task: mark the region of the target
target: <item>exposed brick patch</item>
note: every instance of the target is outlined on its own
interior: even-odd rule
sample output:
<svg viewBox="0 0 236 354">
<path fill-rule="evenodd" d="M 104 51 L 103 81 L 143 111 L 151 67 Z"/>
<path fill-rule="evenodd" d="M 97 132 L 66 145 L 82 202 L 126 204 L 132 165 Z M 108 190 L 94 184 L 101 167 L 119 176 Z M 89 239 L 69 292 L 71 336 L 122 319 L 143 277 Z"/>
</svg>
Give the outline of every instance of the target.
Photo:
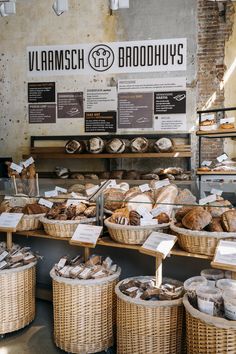
<svg viewBox="0 0 236 354">
<path fill-rule="evenodd" d="M 219 108 L 224 107 L 224 89 L 220 89 L 220 84 L 227 69 L 224 64 L 225 48 L 225 44 L 232 33 L 233 23 L 234 5 L 230 2 L 226 2 L 226 11 L 225 22 L 223 17 L 219 16 L 219 11 L 217 2 L 202 0 L 198 0 L 198 73 L 197 82 L 198 96 L 197 103 L 198 109 L 204 109 L 208 101 L 212 101 L 208 108 Z M 223 139 L 210 139 L 202 139 L 202 158 L 213 160 L 223 152 Z"/>
</svg>

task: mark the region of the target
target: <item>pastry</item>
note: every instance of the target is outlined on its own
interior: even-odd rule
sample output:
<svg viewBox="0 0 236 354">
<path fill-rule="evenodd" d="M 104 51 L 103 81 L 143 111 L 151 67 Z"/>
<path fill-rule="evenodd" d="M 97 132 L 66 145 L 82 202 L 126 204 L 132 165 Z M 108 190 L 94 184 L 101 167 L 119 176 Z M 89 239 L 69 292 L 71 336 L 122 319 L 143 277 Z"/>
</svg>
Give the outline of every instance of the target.
<svg viewBox="0 0 236 354">
<path fill-rule="evenodd" d="M 110 178 L 113 179 L 122 179 L 125 171 L 123 170 L 119 170 L 115 171 L 112 171 L 110 175 Z"/>
<path fill-rule="evenodd" d="M 167 214 L 163 212 L 164 213 L 161 213 L 157 216 L 154 218 L 158 220 L 158 224 L 165 224 L 170 222 L 169 214 L 168 216 Z"/>
<path fill-rule="evenodd" d="M 101 172 L 99 175 L 99 178 L 102 179 L 110 179 L 110 172 L 108 171 L 103 171 L 105 172 Z"/>
<path fill-rule="evenodd" d="M 186 214 L 192 210 L 192 206 L 187 206 L 183 207 L 177 210 L 177 212 L 175 214 L 175 218 L 177 222 L 181 222 L 183 218 Z"/>
<path fill-rule="evenodd" d="M 115 138 L 112 139 L 106 143 L 106 151 L 109 153 L 122 153 L 124 152 L 126 147 L 125 143 L 123 139 Z"/>
<path fill-rule="evenodd" d="M 179 191 L 178 195 L 175 200 L 175 204 L 192 204 L 196 204 L 196 198 L 191 192 L 189 189 L 184 189 Z"/>
<path fill-rule="evenodd" d="M 198 170 L 200 172 L 208 172 L 212 170 L 210 168 L 206 166 L 201 166 L 203 167 L 199 167 Z"/>
<path fill-rule="evenodd" d="M 131 151 L 135 153 L 143 153 L 147 152 L 147 151 L 149 147 L 149 143 L 147 139 L 143 137 L 138 137 L 136 138 L 135 138 L 131 141 L 130 146 Z"/>
<path fill-rule="evenodd" d="M 66 143 L 65 148 L 66 153 L 72 154 L 75 153 L 80 153 L 84 151 L 85 146 L 83 142 L 75 141 L 77 140 L 71 140 Z"/>
<path fill-rule="evenodd" d="M 204 130 L 208 131 L 209 130 L 213 130 L 217 129 L 216 119 L 214 118 L 210 119 L 207 119 L 200 122 L 199 128 L 200 130 Z"/>
<path fill-rule="evenodd" d="M 195 207 L 185 215 L 182 220 L 182 224 L 188 229 L 194 230 L 198 230 L 198 231 L 202 230 L 211 222 L 212 218 L 211 214 L 205 210 L 204 209 L 203 207 Z"/>
<path fill-rule="evenodd" d="M 131 212 L 130 210 L 129 217 L 129 224 L 135 226 L 136 226 L 140 225 L 140 221 L 141 217 L 139 213 L 136 211 L 132 210 Z"/>
<path fill-rule="evenodd" d="M 158 174 L 152 173 L 148 173 L 146 174 L 142 174 L 141 177 L 142 180 L 155 180 L 155 182 L 159 180 L 159 178 Z"/>
<path fill-rule="evenodd" d="M 104 208 L 110 210 L 110 211 L 114 211 L 122 207 L 124 198 L 124 192 L 119 189 L 111 188 L 104 191 Z"/>
<path fill-rule="evenodd" d="M 95 217 L 96 215 L 96 206 L 90 206 L 84 211 L 84 215 L 89 218 L 91 217 Z"/>
<path fill-rule="evenodd" d="M 35 214 L 43 214 L 45 213 L 50 209 L 45 206 L 38 204 L 27 204 L 23 209 L 22 211 L 23 213 L 28 215 Z"/>
<path fill-rule="evenodd" d="M 70 178 L 74 179 L 83 180 L 85 179 L 83 174 L 81 173 L 72 173 L 70 176 Z"/>
<path fill-rule="evenodd" d="M 225 212 L 229 210 L 232 206 L 232 205 L 229 201 L 225 200 L 219 200 L 208 204 L 205 209 L 210 213 L 211 213 L 212 217 L 219 217 Z"/>
<path fill-rule="evenodd" d="M 221 222 L 224 230 L 228 232 L 236 232 L 236 210 L 231 210 L 224 212 L 221 217 Z"/>
<path fill-rule="evenodd" d="M 224 231 L 221 223 L 221 218 L 219 217 L 213 217 L 211 222 L 210 223 L 206 228 L 207 231 L 214 232 L 222 232 Z"/>
<path fill-rule="evenodd" d="M 235 127 L 233 123 L 222 123 L 224 124 L 220 124 L 220 128 L 223 129 L 234 129 Z"/>
<path fill-rule="evenodd" d="M 91 179 L 98 180 L 99 178 L 97 174 L 91 173 L 87 173 L 89 174 L 85 174 L 84 177 L 86 179 Z"/>
<path fill-rule="evenodd" d="M 153 145 L 153 147 L 156 152 L 172 152 L 174 149 L 173 141 L 171 139 L 167 138 L 159 138 Z"/>
<path fill-rule="evenodd" d="M 93 137 L 88 140 L 86 146 L 86 150 L 90 153 L 96 154 L 101 153 L 103 152 L 105 145 L 104 140 L 99 137 Z"/>
<path fill-rule="evenodd" d="M 85 190 L 85 186 L 81 184 L 75 184 L 73 185 L 68 188 L 68 192 L 81 193 L 83 193 Z"/>
</svg>

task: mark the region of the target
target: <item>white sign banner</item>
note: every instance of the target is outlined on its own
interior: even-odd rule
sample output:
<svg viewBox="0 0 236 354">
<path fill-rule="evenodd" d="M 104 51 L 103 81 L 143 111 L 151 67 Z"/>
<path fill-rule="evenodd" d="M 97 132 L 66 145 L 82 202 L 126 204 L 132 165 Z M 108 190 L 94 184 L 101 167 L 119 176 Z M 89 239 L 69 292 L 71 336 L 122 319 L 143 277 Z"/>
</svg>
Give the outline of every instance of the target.
<svg viewBox="0 0 236 354">
<path fill-rule="evenodd" d="M 97 44 L 55 45 L 47 46 L 33 46 L 27 47 L 27 56 L 28 76 L 33 77 L 64 75 L 92 75 L 102 73 L 106 73 L 110 74 L 117 73 L 134 73 L 178 71 L 186 71 L 187 53 L 187 38 L 175 38 L 170 39 L 138 41 L 116 42 Z"/>
<path fill-rule="evenodd" d="M 99 88 L 88 88 L 86 89 L 85 100 L 85 111 L 88 112 L 95 112 L 112 111 L 116 111 L 117 109 L 117 91 L 116 87 L 103 87 Z"/>
</svg>

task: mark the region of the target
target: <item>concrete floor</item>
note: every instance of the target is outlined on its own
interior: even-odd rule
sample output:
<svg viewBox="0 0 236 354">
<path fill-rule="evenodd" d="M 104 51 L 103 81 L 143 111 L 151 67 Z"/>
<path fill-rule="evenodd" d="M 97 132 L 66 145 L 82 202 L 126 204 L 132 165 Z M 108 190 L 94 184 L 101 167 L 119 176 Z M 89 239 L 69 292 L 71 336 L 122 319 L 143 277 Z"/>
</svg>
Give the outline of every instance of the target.
<svg viewBox="0 0 236 354">
<path fill-rule="evenodd" d="M 46 301 L 38 300 L 37 303 L 37 313 L 36 318 L 30 325 L 23 329 L 14 333 L 8 334 L 2 339 L 0 339 L 0 354 L 49 354 L 66 353 L 58 348 L 54 345 L 52 334 L 53 336 L 53 315 L 52 304 Z"/>
</svg>

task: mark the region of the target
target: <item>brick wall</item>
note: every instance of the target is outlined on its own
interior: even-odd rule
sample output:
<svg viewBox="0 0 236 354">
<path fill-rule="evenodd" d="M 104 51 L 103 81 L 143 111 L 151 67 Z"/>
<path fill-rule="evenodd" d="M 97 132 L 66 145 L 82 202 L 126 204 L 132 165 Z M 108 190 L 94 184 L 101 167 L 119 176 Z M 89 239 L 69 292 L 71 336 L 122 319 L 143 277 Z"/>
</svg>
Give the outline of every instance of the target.
<svg viewBox="0 0 236 354">
<path fill-rule="evenodd" d="M 197 103 L 198 109 L 207 109 L 224 107 L 224 89 L 220 89 L 220 84 L 227 69 L 224 64 L 225 44 L 232 32 L 234 7 L 231 2 L 226 2 L 226 7 L 225 20 L 223 16 L 219 16 L 219 10 L 217 2 L 206 0 L 198 0 L 198 79 L 198 94 Z M 202 139 L 202 159 L 209 160 L 213 160 L 223 152 L 223 139 Z"/>
</svg>

